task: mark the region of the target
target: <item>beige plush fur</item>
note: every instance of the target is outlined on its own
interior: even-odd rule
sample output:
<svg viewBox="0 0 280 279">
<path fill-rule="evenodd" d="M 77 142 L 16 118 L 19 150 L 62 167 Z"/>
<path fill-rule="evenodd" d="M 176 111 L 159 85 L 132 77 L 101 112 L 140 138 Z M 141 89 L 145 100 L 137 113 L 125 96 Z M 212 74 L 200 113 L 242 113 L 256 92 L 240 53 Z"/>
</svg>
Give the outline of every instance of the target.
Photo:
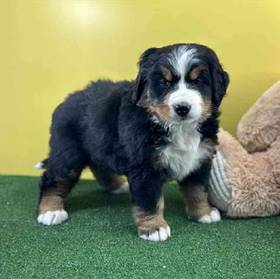
<svg viewBox="0 0 280 279">
<path fill-rule="evenodd" d="M 210 196 L 212 203 L 218 207 L 223 203 L 223 210 L 228 217 L 258 217 L 276 215 L 280 214 L 280 80 L 264 93 L 243 117 L 239 123 L 237 133 L 238 141 L 225 131 L 221 129 L 219 133 L 219 141 L 218 152 L 223 159 L 223 171 L 227 180 L 225 184 L 231 194 L 229 199 L 221 203 L 215 193 L 211 192 Z M 210 188 L 214 188 L 212 184 Z"/>
</svg>

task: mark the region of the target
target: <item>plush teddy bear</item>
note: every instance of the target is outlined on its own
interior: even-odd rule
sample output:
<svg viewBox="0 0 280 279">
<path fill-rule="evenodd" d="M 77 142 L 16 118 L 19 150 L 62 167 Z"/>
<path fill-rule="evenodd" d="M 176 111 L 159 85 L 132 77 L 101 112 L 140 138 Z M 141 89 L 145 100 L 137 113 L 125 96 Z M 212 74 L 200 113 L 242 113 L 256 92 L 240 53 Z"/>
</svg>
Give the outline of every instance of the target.
<svg viewBox="0 0 280 279">
<path fill-rule="evenodd" d="M 217 153 L 213 161 L 210 183 L 210 199 L 211 203 L 225 213 L 225 216 L 238 218 L 243 217 L 259 217 L 276 215 L 280 214 L 280 80 L 260 97 L 250 110 L 245 114 L 239 123 L 237 131 L 237 135 L 238 141 L 227 132 L 221 129 L 219 133 L 219 145 L 217 149 Z"/>
</svg>

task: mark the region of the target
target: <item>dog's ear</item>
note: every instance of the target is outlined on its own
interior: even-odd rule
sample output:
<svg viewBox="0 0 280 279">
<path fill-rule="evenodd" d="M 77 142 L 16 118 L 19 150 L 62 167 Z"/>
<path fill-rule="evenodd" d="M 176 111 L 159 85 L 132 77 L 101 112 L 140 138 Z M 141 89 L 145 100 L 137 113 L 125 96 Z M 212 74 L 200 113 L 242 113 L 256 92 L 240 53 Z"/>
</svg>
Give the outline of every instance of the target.
<svg viewBox="0 0 280 279">
<path fill-rule="evenodd" d="M 228 73 L 225 71 L 223 69 L 215 53 L 213 51 L 213 53 L 212 66 L 212 86 L 213 98 L 213 102 L 218 108 L 220 105 L 222 100 L 225 95 L 230 81 Z"/>
<path fill-rule="evenodd" d="M 155 55 L 159 49 L 155 48 L 150 48 L 145 51 L 141 56 L 138 63 L 139 69 L 138 76 L 137 74 L 135 85 L 132 96 L 132 102 L 142 107 L 145 106 L 146 93 L 147 78 L 149 71 L 153 65 L 155 61 Z"/>
<path fill-rule="evenodd" d="M 215 52 L 211 49 L 207 47 L 208 52 L 207 56 L 209 60 L 208 60 L 210 68 L 212 79 L 212 96 L 213 104 L 217 107 L 219 107 L 226 93 L 229 83 L 229 77 L 228 73 L 224 70 L 220 62 L 218 57 Z"/>
<path fill-rule="evenodd" d="M 137 105 L 141 107 L 144 107 L 145 105 L 145 96 L 143 95 L 146 95 L 145 91 L 147 80 L 146 82 L 146 77 L 144 71 L 140 70 L 142 69 L 140 67 L 138 74 L 136 78 L 135 86 L 133 90 L 132 97 L 132 102 Z"/>
</svg>

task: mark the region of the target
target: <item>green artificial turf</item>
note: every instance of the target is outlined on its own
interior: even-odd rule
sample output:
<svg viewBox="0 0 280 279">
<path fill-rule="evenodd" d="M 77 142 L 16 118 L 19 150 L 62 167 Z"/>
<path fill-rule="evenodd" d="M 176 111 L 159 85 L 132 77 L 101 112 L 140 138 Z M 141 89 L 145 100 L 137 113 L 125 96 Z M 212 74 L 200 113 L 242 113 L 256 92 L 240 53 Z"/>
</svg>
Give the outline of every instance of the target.
<svg viewBox="0 0 280 279">
<path fill-rule="evenodd" d="M 49 227 L 37 224 L 35 217 L 35 213 L 38 191 L 38 177 L 0 176 L 0 279 L 18 278 L 162 278 L 280 278 L 280 217 L 244 220 L 233 220 L 225 219 L 218 223 L 209 225 L 198 224 L 187 219 L 185 215 L 183 203 L 177 188 L 174 184 L 166 185 L 165 190 L 166 204 L 165 211 L 167 220 L 172 230 L 172 238 L 162 243 L 154 243 L 146 242 L 138 238 L 132 221 L 130 203 L 128 195 L 114 196 L 106 193 L 93 181 L 87 180 L 80 182 L 68 199 L 66 206 L 71 218 L 65 224 Z"/>
</svg>

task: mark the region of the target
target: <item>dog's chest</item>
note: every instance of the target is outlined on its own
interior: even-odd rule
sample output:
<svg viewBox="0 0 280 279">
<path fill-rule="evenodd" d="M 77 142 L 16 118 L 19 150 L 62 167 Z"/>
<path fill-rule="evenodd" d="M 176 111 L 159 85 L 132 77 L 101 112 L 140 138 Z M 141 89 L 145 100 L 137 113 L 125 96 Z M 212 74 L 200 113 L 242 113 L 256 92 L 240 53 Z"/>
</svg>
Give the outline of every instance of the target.
<svg viewBox="0 0 280 279">
<path fill-rule="evenodd" d="M 160 154 L 160 161 L 163 167 L 167 168 L 170 172 L 173 179 L 181 180 L 193 171 L 198 169 L 204 159 L 209 155 L 208 151 L 206 147 L 201 141 L 201 134 L 197 130 L 193 129 L 187 129 L 183 127 L 178 127 L 172 130 L 170 136 L 170 143 L 165 146 L 162 150 Z"/>
</svg>

